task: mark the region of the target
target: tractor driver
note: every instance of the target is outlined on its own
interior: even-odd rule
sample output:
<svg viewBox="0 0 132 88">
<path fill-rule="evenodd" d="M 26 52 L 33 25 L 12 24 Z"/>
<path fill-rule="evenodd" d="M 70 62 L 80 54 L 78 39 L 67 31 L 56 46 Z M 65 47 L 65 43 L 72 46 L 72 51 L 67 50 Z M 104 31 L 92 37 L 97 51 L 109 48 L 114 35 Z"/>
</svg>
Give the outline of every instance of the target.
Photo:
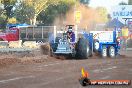
<svg viewBox="0 0 132 88">
<path fill-rule="evenodd" d="M 67 37 L 69 41 L 70 42 L 74 42 L 75 38 L 74 39 L 74 34 L 72 26 L 69 26 L 68 29 L 67 33 Z"/>
</svg>

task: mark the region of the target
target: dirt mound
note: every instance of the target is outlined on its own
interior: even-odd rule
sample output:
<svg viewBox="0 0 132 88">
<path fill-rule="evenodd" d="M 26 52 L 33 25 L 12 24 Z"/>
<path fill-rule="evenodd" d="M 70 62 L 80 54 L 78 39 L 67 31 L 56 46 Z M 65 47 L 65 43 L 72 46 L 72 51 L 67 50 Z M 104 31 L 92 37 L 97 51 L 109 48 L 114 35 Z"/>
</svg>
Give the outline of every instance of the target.
<svg viewBox="0 0 132 88">
<path fill-rule="evenodd" d="M 44 44 L 40 46 L 41 52 L 43 55 L 50 55 L 50 45 L 51 44 L 48 43 Z"/>
<path fill-rule="evenodd" d="M 14 56 L 6 58 L 2 58 L 0 57 L 1 58 L 0 61 L 0 68 L 6 67 L 11 65 L 20 64 L 28 64 L 41 63 L 48 61 L 52 60 L 50 61 L 54 60 L 47 55 L 43 55 L 41 56 L 28 57 L 24 56 L 26 57 L 18 57 L 16 56 L 12 57 Z M 3 55 L 3 57 L 4 57 L 4 56 Z"/>
<path fill-rule="evenodd" d="M 5 53 L 7 52 L 3 53 L 4 52 L 0 53 L 0 68 L 3 67 L 4 67 L 15 64 L 19 63 L 20 64 L 25 64 L 36 63 L 40 63 L 46 61 L 48 55 L 42 55 L 40 51 L 41 50 L 35 50 L 31 52 L 13 52 L 9 53 L 11 52 Z"/>
<path fill-rule="evenodd" d="M 7 52 L 3 53 L 0 53 L 0 68 L 6 67 L 11 65 L 18 64 L 28 64 L 41 63 L 49 61 L 55 61 L 60 59 L 55 59 L 58 57 L 50 57 L 49 55 L 49 51 L 50 49 L 48 45 L 46 44 L 47 45 L 42 45 L 41 48 L 43 51 L 42 53 L 40 49 L 34 50 L 31 52 L 17 52 L 5 53 Z"/>
<path fill-rule="evenodd" d="M 20 59 L 22 60 L 18 63 L 23 64 L 27 64 L 40 63 L 45 62 L 45 59 L 36 59 L 32 58 L 34 59 Z"/>
<path fill-rule="evenodd" d="M 59 56 L 54 55 L 55 58 L 61 60 L 66 60 L 67 58 L 68 57 L 64 56 L 59 55 L 61 56 L 57 55 Z"/>
<path fill-rule="evenodd" d="M 8 65 L 13 65 L 11 64 L 19 63 L 21 61 L 19 59 L 13 58 L 2 58 L 4 59 L 0 59 L 0 67 L 4 67 Z"/>
<path fill-rule="evenodd" d="M 50 44 L 48 43 L 45 44 L 40 46 L 40 49 L 33 50 L 30 52 L 7 52 L 9 53 L 3 52 L 5 53 L 0 53 L 0 68 L 3 67 L 1 68 L 8 66 L 16 64 L 28 64 L 41 63 L 49 61 L 64 60 L 67 58 L 64 56 L 57 55 L 53 55 L 51 58 L 50 53 Z"/>
</svg>

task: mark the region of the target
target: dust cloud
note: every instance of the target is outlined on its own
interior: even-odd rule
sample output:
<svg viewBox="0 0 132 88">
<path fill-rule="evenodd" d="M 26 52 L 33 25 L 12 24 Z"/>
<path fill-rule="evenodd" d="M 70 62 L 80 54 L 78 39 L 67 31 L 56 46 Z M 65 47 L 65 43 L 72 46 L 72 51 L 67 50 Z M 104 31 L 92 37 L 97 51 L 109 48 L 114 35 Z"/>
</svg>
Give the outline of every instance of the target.
<svg viewBox="0 0 132 88">
<path fill-rule="evenodd" d="M 81 13 L 81 18 L 80 23 L 77 24 L 80 28 L 87 29 L 88 31 L 94 29 L 95 25 L 99 22 L 100 18 L 99 14 L 97 13 L 96 9 L 90 7 L 84 6 L 86 5 L 79 4 L 79 5 L 75 7 L 76 6 L 73 7 L 67 12 L 65 16 L 63 15 L 58 16 L 55 20 L 54 23 L 54 25 L 60 26 L 64 26 L 70 24 L 76 25 L 74 24 L 76 24 L 75 20 L 75 11 L 80 11 Z"/>
</svg>

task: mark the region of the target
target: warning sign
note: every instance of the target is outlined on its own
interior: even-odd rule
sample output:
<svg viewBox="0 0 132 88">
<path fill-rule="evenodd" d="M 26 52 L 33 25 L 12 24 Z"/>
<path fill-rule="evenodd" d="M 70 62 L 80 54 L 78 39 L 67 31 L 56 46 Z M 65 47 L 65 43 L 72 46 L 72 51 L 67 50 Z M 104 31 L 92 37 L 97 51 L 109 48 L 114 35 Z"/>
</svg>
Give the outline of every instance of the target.
<svg viewBox="0 0 132 88">
<path fill-rule="evenodd" d="M 76 23 L 80 23 L 81 17 L 81 12 L 80 11 L 76 11 L 75 14 L 75 19 Z"/>
</svg>

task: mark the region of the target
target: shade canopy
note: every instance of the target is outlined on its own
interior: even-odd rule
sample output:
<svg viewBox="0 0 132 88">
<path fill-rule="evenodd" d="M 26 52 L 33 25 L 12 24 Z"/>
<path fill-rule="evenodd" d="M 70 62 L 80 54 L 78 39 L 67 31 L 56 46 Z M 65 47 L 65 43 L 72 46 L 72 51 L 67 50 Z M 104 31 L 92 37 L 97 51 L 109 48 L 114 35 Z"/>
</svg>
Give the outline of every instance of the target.
<svg viewBox="0 0 132 88">
<path fill-rule="evenodd" d="M 121 28 L 125 25 L 117 19 L 116 18 L 110 21 L 106 24 L 106 27 L 111 28 Z"/>
</svg>

